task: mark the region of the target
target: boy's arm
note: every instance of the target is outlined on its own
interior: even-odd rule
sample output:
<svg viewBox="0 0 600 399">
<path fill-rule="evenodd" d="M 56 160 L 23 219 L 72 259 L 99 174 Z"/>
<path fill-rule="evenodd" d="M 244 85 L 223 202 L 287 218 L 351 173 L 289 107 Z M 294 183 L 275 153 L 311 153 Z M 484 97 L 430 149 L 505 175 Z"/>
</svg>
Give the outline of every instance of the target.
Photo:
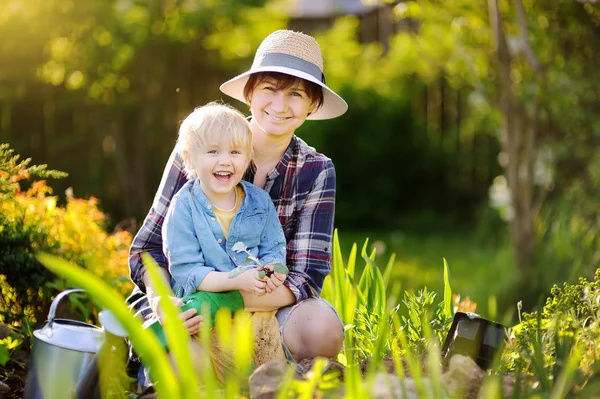
<svg viewBox="0 0 600 399">
<path fill-rule="evenodd" d="M 190 196 L 181 194 L 172 201 L 166 216 L 163 231 L 163 249 L 165 254 L 169 261 L 169 269 L 170 273 L 177 283 L 183 287 L 184 295 L 192 294 L 209 273 L 215 271 L 214 267 L 206 265 L 202 249 L 195 233 L 194 224 L 190 203 Z M 186 190 L 185 194 L 189 194 Z"/>
<path fill-rule="evenodd" d="M 213 271 L 208 273 L 196 289 L 198 291 L 217 292 L 221 292 L 234 290 L 238 289 L 233 279 L 229 277 L 229 272 L 221 272 Z"/>
<path fill-rule="evenodd" d="M 162 178 L 151 208 L 142 225 L 138 232 L 134 238 L 129 253 L 129 260 L 130 278 L 143 292 L 147 292 L 146 287 L 145 268 L 141 259 L 141 254 L 146 251 L 151 255 L 165 273 L 168 281 L 168 262 L 163 253 L 162 227 L 166 213 L 172 198 L 186 182 L 187 178 L 183 170 L 183 164 L 181 158 L 174 149 L 165 167 Z"/>
</svg>

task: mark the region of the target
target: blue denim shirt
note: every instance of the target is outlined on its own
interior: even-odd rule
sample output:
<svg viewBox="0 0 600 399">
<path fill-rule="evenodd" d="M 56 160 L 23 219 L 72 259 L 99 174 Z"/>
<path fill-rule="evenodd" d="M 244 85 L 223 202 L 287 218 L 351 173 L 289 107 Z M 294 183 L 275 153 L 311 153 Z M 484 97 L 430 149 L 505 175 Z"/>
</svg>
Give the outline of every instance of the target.
<svg viewBox="0 0 600 399">
<path fill-rule="evenodd" d="M 284 233 L 271 198 L 264 190 L 245 181 L 240 182 L 245 193 L 241 207 L 232 220 L 227 239 L 223 234 L 221 227 L 214 213 L 214 207 L 202 190 L 198 178 L 187 182 L 173 198 L 168 210 L 163 227 L 163 250 L 169 262 L 169 268 L 172 278 L 171 284 L 174 292 L 180 297 L 196 292 L 198 286 L 210 271 L 228 272 L 238 266 L 252 265 L 243 261 L 248 256 L 245 252 L 237 253 L 231 249 L 239 241 L 243 242 L 254 257 L 258 258 L 262 265 L 274 262 L 285 264 L 286 258 L 286 245 Z"/>
</svg>

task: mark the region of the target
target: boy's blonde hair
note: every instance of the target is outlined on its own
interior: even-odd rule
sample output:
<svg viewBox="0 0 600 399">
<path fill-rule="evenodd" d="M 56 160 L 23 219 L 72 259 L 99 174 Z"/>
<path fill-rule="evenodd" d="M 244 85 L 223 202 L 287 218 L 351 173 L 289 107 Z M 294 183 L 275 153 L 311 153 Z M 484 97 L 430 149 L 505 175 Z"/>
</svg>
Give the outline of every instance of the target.
<svg viewBox="0 0 600 399">
<path fill-rule="evenodd" d="M 193 167 L 192 158 L 198 154 L 211 142 L 216 138 L 220 139 L 228 138 L 233 146 L 239 146 L 247 153 L 248 164 L 252 157 L 252 136 L 249 123 L 242 113 L 229 105 L 215 102 L 211 102 L 201 107 L 196 108 L 191 114 L 187 116 L 180 126 L 178 139 L 176 145 L 177 151 L 182 157 L 184 164 L 184 170 L 189 179 L 196 178 L 197 174 Z"/>
</svg>

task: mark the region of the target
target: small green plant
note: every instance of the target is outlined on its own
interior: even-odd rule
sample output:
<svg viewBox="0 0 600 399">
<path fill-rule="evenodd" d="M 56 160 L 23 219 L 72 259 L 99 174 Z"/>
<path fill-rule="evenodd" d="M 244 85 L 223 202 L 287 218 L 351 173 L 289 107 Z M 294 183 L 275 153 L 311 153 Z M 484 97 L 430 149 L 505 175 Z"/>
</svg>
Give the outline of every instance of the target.
<svg viewBox="0 0 600 399">
<path fill-rule="evenodd" d="M 237 242 L 232 246 L 232 250 L 238 253 L 243 252 L 249 255 L 244 259 L 244 263 L 249 263 L 253 261 L 254 265 L 243 266 L 239 266 L 234 269 L 230 272 L 229 277 L 232 278 L 242 273 L 250 268 L 258 267 L 259 273 L 258 277 L 262 279 L 266 277 L 269 277 L 275 272 L 287 275 L 289 273 L 289 269 L 285 265 L 278 263 L 273 264 L 269 267 L 262 265 L 258 258 L 254 257 L 250 252 L 247 247 L 243 242 Z"/>
<path fill-rule="evenodd" d="M 558 397 L 568 396 L 591 397 L 600 394 L 600 349 L 597 344 L 600 340 L 600 269 L 597 269 L 593 282 L 581 277 L 577 284 L 564 283 L 562 288 L 556 285 L 552 288 L 550 296 L 540 311 L 522 314 L 518 325 L 512 328 L 510 340 L 503 354 L 503 363 L 501 369 L 521 373 L 532 382 L 532 393 L 552 393 Z"/>
</svg>

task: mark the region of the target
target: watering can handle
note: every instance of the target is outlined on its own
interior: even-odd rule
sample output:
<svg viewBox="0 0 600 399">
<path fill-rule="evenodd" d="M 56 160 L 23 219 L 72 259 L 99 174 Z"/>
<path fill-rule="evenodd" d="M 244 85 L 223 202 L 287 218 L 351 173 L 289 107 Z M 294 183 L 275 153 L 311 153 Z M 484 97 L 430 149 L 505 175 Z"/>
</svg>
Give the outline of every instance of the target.
<svg viewBox="0 0 600 399">
<path fill-rule="evenodd" d="M 83 289 L 71 289 L 62 292 L 56 296 L 52 303 L 49 311 L 48 318 L 47 322 L 50 324 L 54 321 L 56 310 L 57 307 L 59 302 L 66 296 L 72 293 L 79 292 L 85 292 L 85 290 Z"/>
</svg>

